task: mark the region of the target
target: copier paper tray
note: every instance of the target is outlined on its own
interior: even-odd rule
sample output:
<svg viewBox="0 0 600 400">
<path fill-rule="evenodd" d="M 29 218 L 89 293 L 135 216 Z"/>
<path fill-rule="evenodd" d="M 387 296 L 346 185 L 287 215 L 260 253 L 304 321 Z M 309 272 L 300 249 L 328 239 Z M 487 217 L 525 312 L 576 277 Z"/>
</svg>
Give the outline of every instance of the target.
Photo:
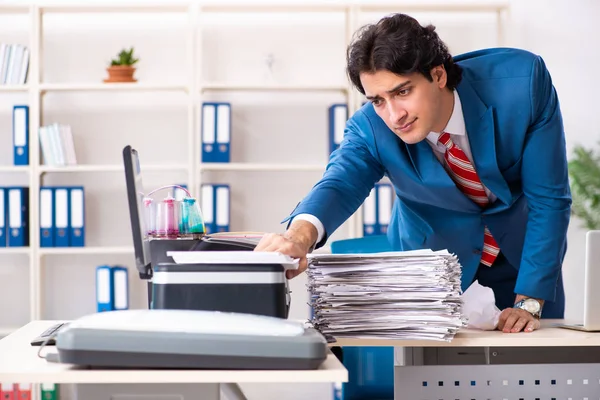
<svg viewBox="0 0 600 400">
<path fill-rule="evenodd" d="M 272 317 L 249 314 L 191 310 L 123 310 L 91 314 L 69 323 L 67 327 L 60 330 L 56 338 L 56 346 L 59 362 L 88 367 L 117 368 L 242 369 L 272 370 L 277 369 L 316 369 L 326 359 L 327 345 L 325 338 L 314 329 L 305 327 L 302 323 Z"/>
</svg>

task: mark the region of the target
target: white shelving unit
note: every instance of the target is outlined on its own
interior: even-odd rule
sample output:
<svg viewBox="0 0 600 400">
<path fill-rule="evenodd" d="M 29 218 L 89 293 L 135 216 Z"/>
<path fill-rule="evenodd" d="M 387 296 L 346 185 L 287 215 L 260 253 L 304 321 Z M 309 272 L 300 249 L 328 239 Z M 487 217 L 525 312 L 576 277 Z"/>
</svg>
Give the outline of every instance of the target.
<svg viewBox="0 0 600 400">
<path fill-rule="evenodd" d="M 74 91 L 83 91 L 87 92 L 94 91 L 183 91 L 189 93 L 191 88 L 188 85 L 182 84 L 141 83 L 72 83 L 64 84 L 60 83 L 56 84 L 48 83 L 40 84 L 39 89 L 42 94 L 53 91 L 57 92 Z"/>
<path fill-rule="evenodd" d="M 173 3 L 117 3 L 109 4 L 81 2 L 76 5 L 0 5 L 0 13 L 28 14 L 30 24 L 29 40 L 30 62 L 27 85 L 18 86 L 0 86 L 0 96 L 26 93 L 30 110 L 29 135 L 30 167 L 0 166 L 0 173 L 27 173 L 30 192 L 30 247 L 25 249 L 17 248 L 0 249 L 0 255 L 29 255 L 29 289 L 30 303 L 28 319 L 32 320 L 44 318 L 43 267 L 46 258 L 54 256 L 82 256 L 133 255 L 132 246 L 109 246 L 74 248 L 39 248 L 39 191 L 43 178 L 49 174 L 93 174 L 93 179 L 101 179 L 103 174 L 122 173 L 123 167 L 119 164 L 86 164 L 60 167 L 40 165 L 38 127 L 43 124 L 43 100 L 45 95 L 68 92 L 95 93 L 140 92 L 173 92 L 185 95 L 187 116 L 185 142 L 187 154 L 175 163 L 155 164 L 142 164 L 143 172 L 185 172 L 186 183 L 194 195 L 198 195 L 204 172 L 219 172 L 317 173 L 324 170 L 325 163 L 219 163 L 202 163 L 200 148 L 200 106 L 209 94 L 229 92 L 290 94 L 331 93 L 344 95 L 351 114 L 361 106 L 362 98 L 350 85 L 333 83 L 315 84 L 277 83 L 267 84 L 215 82 L 203 81 L 202 75 L 203 47 L 202 21 L 212 13 L 326 12 L 343 14 L 345 45 L 349 43 L 353 34 L 360 25 L 361 16 L 366 13 L 374 13 L 435 11 L 448 12 L 485 12 L 497 14 L 499 43 L 503 42 L 502 15 L 507 9 L 507 2 L 451 4 L 424 3 L 364 4 L 355 3 L 331 5 L 288 4 L 270 5 L 265 4 Z M 186 29 L 186 72 L 178 83 L 146 82 L 119 84 L 95 82 L 53 83 L 43 81 L 44 39 L 43 23 L 46 16 L 55 13 L 126 13 L 134 14 L 171 12 L 185 14 L 188 22 Z M 361 237 L 362 213 L 358 212 L 349 220 L 350 237 Z M 10 332 L 14 328 L 0 324 L 0 335 Z M 122 225 L 129 230 L 129 220 Z M 340 81 L 346 81 L 345 77 L 340 77 Z"/>
<path fill-rule="evenodd" d="M 111 247 L 97 247 L 85 246 L 87 247 L 47 248 L 43 248 L 39 250 L 39 256 L 56 255 L 94 255 L 117 254 L 133 254 L 133 247 L 129 246 Z"/>
</svg>

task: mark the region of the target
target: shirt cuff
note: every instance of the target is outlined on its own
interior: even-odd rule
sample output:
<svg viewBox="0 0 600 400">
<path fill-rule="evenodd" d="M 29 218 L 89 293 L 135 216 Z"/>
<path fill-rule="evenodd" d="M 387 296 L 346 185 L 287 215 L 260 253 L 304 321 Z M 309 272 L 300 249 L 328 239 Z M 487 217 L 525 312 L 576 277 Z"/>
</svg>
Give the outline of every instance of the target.
<svg viewBox="0 0 600 400">
<path fill-rule="evenodd" d="M 317 230 L 318 236 L 318 237 L 315 243 L 319 243 L 322 239 L 324 235 L 324 227 L 321 221 L 316 217 L 310 214 L 303 213 L 305 214 L 299 214 L 294 217 L 293 220 L 304 220 L 309 222 L 314 225 Z"/>
</svg>

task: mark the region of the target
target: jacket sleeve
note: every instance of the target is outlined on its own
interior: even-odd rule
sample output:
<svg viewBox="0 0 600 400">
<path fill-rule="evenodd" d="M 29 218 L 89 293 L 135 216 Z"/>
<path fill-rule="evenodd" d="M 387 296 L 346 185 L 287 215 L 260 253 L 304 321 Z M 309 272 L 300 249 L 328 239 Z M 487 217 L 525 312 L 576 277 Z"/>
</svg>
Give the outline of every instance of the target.
<svg viewBox="0 0 600 400">
<path fill-rule="evenodd" d="M 375 139 L 372 127 L 367 116 L 359 110 L 347 123 L 343 140 L 339 148 L 332 153 L 324 174 L 307 195 L 283 222 L 291 221 L 295 215 L 306 213 L 313 215 L 323 223 L 325 231 L 321 241 L 315 245 L 317 249 L 326 243 L 328 237 L 354 213 L 364 201 L 376 183 L 383 177 L 384 169 L 377 154 Z"/>
<path fill-rule="evenodd" d="M 522 188 L 528 204 L 528 215 L 521 263 L 515 289 L 515 293 L 551 301 L 555 299 L 555 289 L 566 250 L 566 239 L 572 201 L 569 183 L 565 138 L 562 118 L 558 98 L 549 73 L 542 59 L 538 56 L 533 63 L 530 85 L 531 110 L 532 120 L 527 133 L 522 158 Z"/>
</svg>

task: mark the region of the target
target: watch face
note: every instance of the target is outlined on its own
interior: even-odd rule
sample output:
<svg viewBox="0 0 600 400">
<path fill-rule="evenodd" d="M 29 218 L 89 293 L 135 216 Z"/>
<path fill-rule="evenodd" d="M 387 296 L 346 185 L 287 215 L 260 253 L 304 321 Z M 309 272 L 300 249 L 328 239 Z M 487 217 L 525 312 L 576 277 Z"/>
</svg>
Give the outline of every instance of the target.
<svg viewBox="0 0 600 400">
<path fill-rule="evenodd" d="M 526 299 L 523 303 L 523 308 L 527 311 L 531 313 L 535 313 L 539 312 L 540 308 L 540 304 L 537 300 L 531 299 Z"/>
</svg>

